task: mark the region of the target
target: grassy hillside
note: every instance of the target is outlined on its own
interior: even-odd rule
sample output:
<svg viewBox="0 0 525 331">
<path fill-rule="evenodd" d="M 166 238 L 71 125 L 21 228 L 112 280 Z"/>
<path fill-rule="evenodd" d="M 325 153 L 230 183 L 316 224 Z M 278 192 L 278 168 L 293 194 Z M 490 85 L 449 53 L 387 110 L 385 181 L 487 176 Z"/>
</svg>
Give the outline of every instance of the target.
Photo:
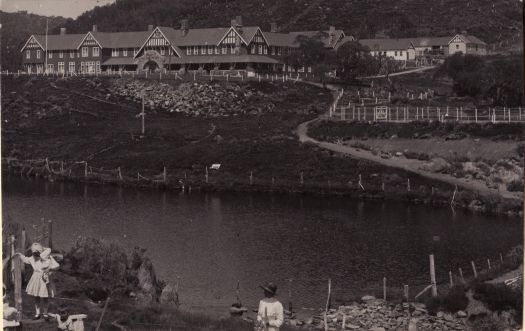
<svg viewBox="0 0 525 331">
<path fill-rule="evenodd" d="M 225 26 L 235 15 L 243 15 L 244 25 L 260 25 L 269 30 L 269 22 L 276 22 L 285 30 L 302 30 L 327 28 L 331 25 L 344 29 L 346 33 L 361 38 L 373 37 L 377 34 L 399 37 L 426 35 L 448 35 L 465 30 L 479 37 L 488 43 L 504 47 L 521 44 L 522 18 L 522 3 L 518 0 L 401 0 L 397 1 L 373 0 L 196 0 L 169 1 L 165 0 L 118 0 L 114 4 L 98 7 L 79 16 L 76 20 L 59 18 L 51 18 L 50 23 L 50 31 L 57 31 L 59 25 L 67 26 L 69 32 L 85 32 L 91 29 L 93 24 L 97 24 L 100 31 L 118 31 L 143 30 L 150 24 L 178 27 L 180 19 L 190 19 L 190 27 L 202 27 Z M 16 54 L 31 33 L 43 33 L 45 28 L 45 17 L 20 13 L 14 14 L 1 13 L 0 17 L 4 26 L 2 48 L 3 52 L 2 61 L 13 69 L 19 64 L 19 58 Z"/>
</svg>

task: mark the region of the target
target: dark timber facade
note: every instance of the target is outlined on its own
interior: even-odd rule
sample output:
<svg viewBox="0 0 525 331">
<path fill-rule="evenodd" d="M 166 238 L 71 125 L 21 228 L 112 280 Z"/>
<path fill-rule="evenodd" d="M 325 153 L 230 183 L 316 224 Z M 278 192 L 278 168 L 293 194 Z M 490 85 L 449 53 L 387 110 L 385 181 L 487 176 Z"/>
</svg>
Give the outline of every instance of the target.
<svg viewBox="0 0 525 331">
<path fill-rule="evenodd" d="M 259 26 L 243 26 L 241 17 L 232 20 L 229 27 L 190 29 L 187 20 L 183 20 L 179 28 L 149 26 L 147 31 L 125 32 L 99 32 L 94 25 L 93 30 L 84 34 L 67 34 L 64 28 L 59 35 L 32 35 L 21 50 L 24 68 L 28 73 L 42 73 L 47 69 L 47 73 L 97 73 L 103 71 L 125 71 L 204 70 L 208 71 L 239 70 L 268 71 L 273 72 L 294 71 L 283 63 L 282 58 L 298 45 L 296 38 L 301 35 L 308 36 L 320 35 L 326 48 L 334 48 L 340 43 L 354 38 L 345 36 L 344 32 L 331 27 L 328 31 L 278 32 L 274 23 L 270 32 L 263 31 Z"/>
</svg>

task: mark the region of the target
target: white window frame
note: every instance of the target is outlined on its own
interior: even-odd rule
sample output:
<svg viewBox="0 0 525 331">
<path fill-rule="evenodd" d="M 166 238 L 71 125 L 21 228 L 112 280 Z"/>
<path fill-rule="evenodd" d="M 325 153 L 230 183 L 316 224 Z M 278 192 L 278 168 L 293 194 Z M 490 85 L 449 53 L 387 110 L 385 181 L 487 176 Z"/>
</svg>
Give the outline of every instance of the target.
<svg viewBox="0 0 525 331">
<path fill-rule="evenodd" d="M 100 56 L 100 48 L 97 46 L 96 46 L 92 48 L 92 53 L 94 57 L 96 57 Z"/>
<path fill-rule="evenodd" d="M 192 54 L 192 50 L 191 47 L 186 47 L 186 55 L 191 55 Z"/>
<path fill-rule="evenodd" d="M 30 50 L 26 50 L 26 59 L 30 59 Z"/>
<path fill-rule="evenodd" d="M 82 57 L 87 57 L 89 56 L 88 47 L 82 47 L 81 51 L 82 53 Z"/>
<path fill-rule="evenodd" d="M 168 55 L 171 55 L 169 56 L 174 55 L 173 50 L 170 46 L 168 49 Z"/>
<path fill-rule="evenodd" d="M 64 58 L 64 52 L 63 51 L 59 51 L 59 58 Z"/>
<path fill-rule="evenodd" d="M 215 53 L 216 55 L 220 54 L 220 50 L 218 46 L 215 46 Z"/>
<path fill-rule="evenodd" d="M 206 53 L 206 46 L 202 46 L 200 47 L 201 55 L 205 55 Z"/>
<path fill-rule="evenodd" d="M 271 48 L 271 55 L 275 55 L 276 51 L 274 46 L 269 47 Z"/>
<path fill-rule="evenodd" d="M 49 72 L 53 73 L 54 71 L 54 64 L 48 64 L 47 67 L 47 72 Z"/>
<path fill-rule="evenodd" d="M 128 56 L 128 49 L 126 48 L 124 49 L 123 50 L 123 56 L 126 57 Z"/>
<path fill-rule="evenodd" d="M 72 49 L 69 53 L 70 58 L 75 58 L 75 51 L 73 50 Z"/>
<path fill-rule="evenodd" d="M 199 53 L 199 47 L 197 46 L 193 46 L 193 53 L 194 55 L 198 55 Z"/>
<path fill-rule="evenodd" d="M 207 51 L 208 51 L 208 55 L 212 55 L 214 50 L 213 51 L 213 46 L 208 46 Z"/>
<path fill-rule="evenodd" d="M 75 62 L 69 62 L 68 67 L 68 72 L 70 73 L 75 72 Z"/>
<path fill-rule="evenodd" d="M 113 57 L 117 57 L 119 56 L 119 52 L 118 49 L 115 48 L 113 49 L 112 50 L 111 56 Z"/>
<path fill-rule="evenodd" d="M 222 47 L 221 51 L 223 55 L 226 54 L 227 54 L 227 46 L 226 45 L 222 45 Z"/>
<path fill-rule="evenodd" d="M 253 44 L 251 46 L 251 54 L 255 54 L 256 50 L 256 46 L 257 45 Z"/>
<path fill-rule="evenodd" d="M 263 54 L 263 45 L 259 45 L 258 50 L 259 51 L 258 54 Z"/>
<path fill-rule="evenodd" d="M 48 58 L 51 59 L 53 58 L 53 52 L 51 51 L 49 52 L 48 53 Z"/>
<path fill-rule="evenodd" d="M 235 47 L 236 46 L 232 45 L 230 47 L 230 52 L 231 54 L 235 54 Z"/>
<path fill-rule="evenodd" d="M 96 73 L 100 73 L 101 72 L 100 61 L 96 61 L 95 64 L 95 69 Z"/>
<path fill-rule="evenodd" d="M 268 50 L 267 46 L 263 45 L 263 51 L 266 56 L 268 54 Z"/>
<path fill-rule="evenodd" d="M 39 59 L 41 58 L 41 50 L 36 50 L 36 58 Z"/>
<path fill-rule="evenodd" d="M 165 56 L 166 52 L 165 48 L 161 48 L 160 50 L 160 54 L 163 56 Z"/>
<path fill-rule="evenodd" d="M 282 55 L 282 48 L 281 47 L 277 47 L 277 53 L 279 56 Z"/>
<path fill-rule="evenodd" d="M 63 62 L 58 62 L 57 69 L 58 72 L 60 73 L 64 73 L 65 71 L 65 63 Z"/>
</svg>

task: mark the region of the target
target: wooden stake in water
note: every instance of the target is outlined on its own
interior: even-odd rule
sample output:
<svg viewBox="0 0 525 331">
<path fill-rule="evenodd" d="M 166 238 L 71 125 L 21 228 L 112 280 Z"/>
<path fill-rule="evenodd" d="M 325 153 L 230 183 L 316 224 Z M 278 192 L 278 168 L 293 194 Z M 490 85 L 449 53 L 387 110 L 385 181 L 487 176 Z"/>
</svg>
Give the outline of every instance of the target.
<svg viewBox="0 0 525 331">
<path fill-rule="evenodd" d="M 499 257 L 500 257 L 500 261 L 503 265 L 503 263 L 504 262 L 502 254 L 500 252 Z"/>
<path fill-rule="evenodd" d="M 88 175 L 88 165 L 86 160 L 84 163 L 84 175 L 87 179 Z"/>
<path fill-rule="evenodd" d="M 491 270 L 491 264 L 490 259 L 487 259 L 487 261 L 488 269 Z"/>
<path fill-rule="evenodd" d="M 458 268 L 459 273 L 460 277 L 462 283 L 465 284 L 465 280 L 463 274 L 462 268 Z"/>
<path fill-rule="evenodd" d="M 250 185 L 253 185 L 253 171 L 251 171 L 250 173 L 249 182 L 250 180 Z"/>
<path fill-rule="evenodd" d="M 304 178 L 303 173 L 302 171 L 300 174 L 300 183 L 302 187 L 304 183 Z"/>
<path fill-rule="evenodd" d="M 473 269 L 474 277 L 475 278 L 477 279 L 478 277 L 476 268 L 475 263 L 474 261 L 471 261 L 472 269 Z"/>
<path fill-rule="evenodd" d="M 292 285 L 293 279 L 289 279 L 289 301 L 288 310 L 289 310 L 291 315 L 293 315 L 293 311 L 292 298 Z"/>
<path fill-rule="evenodd" d="M 449 275 L 450 287 L 452 288 L 454 286 L 453 279 L 452 271 L 449 271 Z"/>
<path fill-rule="evenodd" d="M 142 96 L 142 111 L 140 115 L 142 124 L 142 129 L 141 131 L 142 135 L 145 135 L 145 104 L 144 93 Z"/>
<path fill-rule="evenodd" d="M 328 294 L 327 299 L 324 316 L 324 325 L 325 331 L 328 331 L 328 323 L 327 318 L 328 310 L 330 309 L 331 291 L 331 279 L 329 279 L 328 282 Z"/>
<path fill-rule="evenodd" d="M 383 300 L 387 301 L 387 278 L 385 277 L 383 277 Z"/>
<path fill-rule="evenodd" d="M 432 253 L 430 256 L 429 254 L 430 266 L 430 274 L 432 290 L 432 296 L 435 297 L 437 296 L 437 288 L 435 271 L 434 256 Z"/>
<path fill-rule="evenodd" d="M 208 183 L 208 177 L 209 179 L 208 172 L 208 168 L 206 165 L 205 170 L 205 182 Z"/>
</svg>

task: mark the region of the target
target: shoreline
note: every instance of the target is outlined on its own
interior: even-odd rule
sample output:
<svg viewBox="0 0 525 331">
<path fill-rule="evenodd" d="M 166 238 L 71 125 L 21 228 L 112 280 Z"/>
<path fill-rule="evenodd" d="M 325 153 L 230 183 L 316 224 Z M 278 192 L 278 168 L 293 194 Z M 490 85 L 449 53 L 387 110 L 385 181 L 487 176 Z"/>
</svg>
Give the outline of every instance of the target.
<svg viewBox="0 0 525 331">
<path fill-rule="evenodd" d="M 123 177 L 122 179 L 100 176 L 91 173 L 86 177 L 82 176 L 57 174 L 45 168 L 30 171 L 26 166 L 16 165 L 11 162 L 6 163 L 4 158 L 2 176 L 8 173 L 18 173 L 21 177 L 42 179 L 52 182 L 66 182 L 91 185 L 108 185 L 127 188 L 165 190 L 173 192 L 178 192 L 190 193 L 194 191 L 206 193 L 216 192 L 248 193 L 250 192 L 268 194 L 306 195 L 319 196 L 336 196 L 369 201 L 389 201 L 407 203 L 418 205 L 430 205 L 438 207 L 456 208 L 484 215 L 505 216 L 514 219 L 523 216 L 520 203 L 516 200 L 505 199 L 500 197 L 501 201 L 492 201 L 499 208 L 480 208 L 478 203 L 473 205 L 472 201 L 478 201 L 486 203 L 483 199 L 496 198 L 482 195 L 476 195 L 469 191 L 458 192 L 455 196 L 455 203 L 452 207 L 449 198 L 454 195 L 454 188 L 451 186 L 435 190 L 434 195 L 430 192 L 417 190 L 407 191 L 393 190 L 369 189 L 365 191 L 347 186 L 327 183 L 328 184 L 315 183 L 293 184 L 289 183 L 279 184 L 260 182 L 245 183 L 237 182 L 228 184 L 223 182 L 209 183 L 197 180 L 189 180 L 184 183 L 175 181 L 149 180 L 144 179 L 140 180 Z M 507 201 L 508 205 L 501 205 Z M 462 198 L 461 194 L 468 195 Z M 516 207 L 520 211 L 515 211 Z"/>
</svg>

